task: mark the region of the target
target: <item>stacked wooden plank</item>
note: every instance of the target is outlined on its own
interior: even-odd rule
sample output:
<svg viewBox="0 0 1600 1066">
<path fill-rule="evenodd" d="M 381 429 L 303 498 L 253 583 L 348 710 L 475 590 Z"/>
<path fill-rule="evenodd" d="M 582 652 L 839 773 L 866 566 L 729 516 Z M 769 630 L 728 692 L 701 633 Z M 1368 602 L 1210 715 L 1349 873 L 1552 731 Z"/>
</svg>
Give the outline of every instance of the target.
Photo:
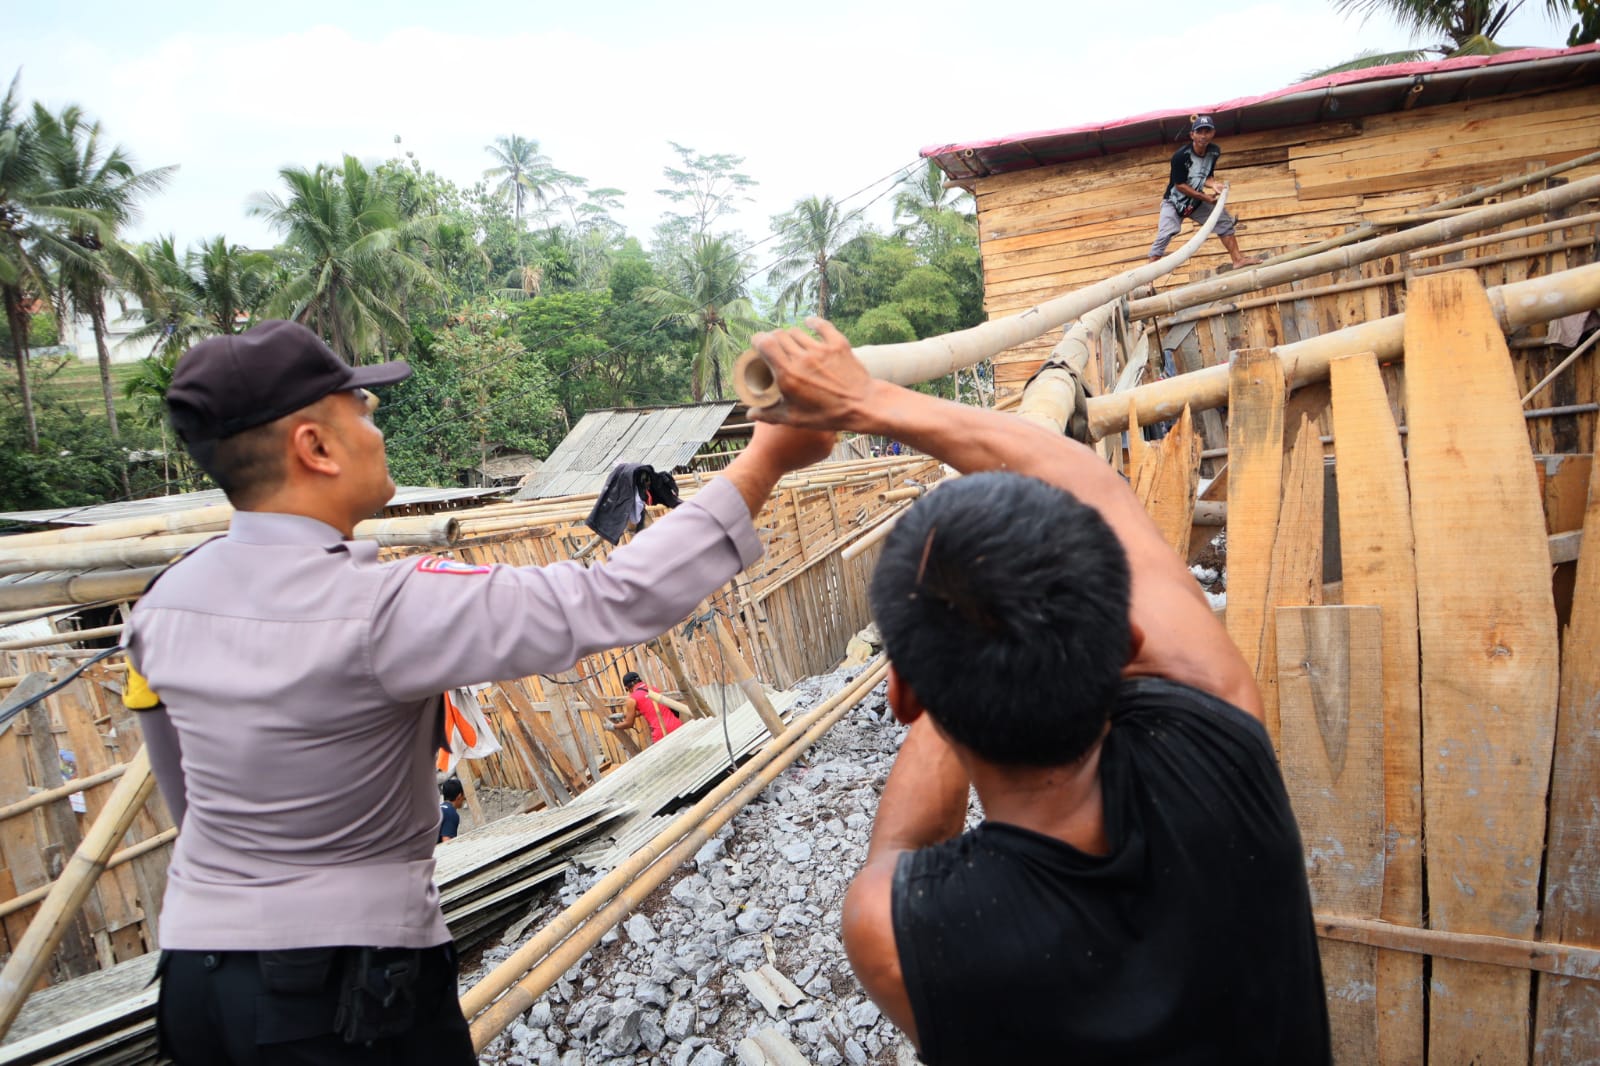
<svg viewBox="0 0 1600 1066">
<path fill-rule="evenodd" d="M 1589 455 L 1534 461 L 1510 353 L 1473 271 L 1417 277 L 1409 288 L 1405 341 L 1407 436 L 1402 441 L 1379 368 L 1369 353 L 1335 361 L 1331 391 L 1342 582 L 1323 588 L 1322 447 L 1306 427 L 1284 427 L 1285 389 L 1268 353 L 1241 351 L 1234 358 L 1228 481 L 1228 629 L 1255 670 L 1302 833 L 1318 922 L 1337 1062 L 1530 1062 L 1588 1061 L 1600 1053 L 1600 951 L 1599 865 L 1587 844 L 1597 832 L 1591 739 L 1600 723 L 1600 635 L 1594 604 L 1600 601 L 1600 492 Z M 1551 534 L 1583 533 L 1577 561 L 1552 566 Z"/>
<path fill-rule="evenodd" d="M 1544 92 L 1428 106 L 1347 122 L 1319 122 L 1218 138 L 1224 153 L 1217 178 L 1230 182 L 1229 208 L 1240 220 L 1239 239 L 1245 252 L 1270 253 L 1339 235 L 1361 224 L 1427 208 L 1461 192 L 1595 151 L 1600 89 L 1591 84 Z M 1175 144 L 1119 152 L 1097 159 L 1007 173 L 975 181 L 987 310 L 991 316 L 1016 313 L 1050 296 L 1091 283 L 1143 259 L 1155 234 L 1157 210 Z M 1286 302 L 1204 317 L 1178 328 L 1162 345 L 1175 350 L 1180 371 L 1218 364 L 1234 349 L 1288 342 L 1401 310 L 1405 272 L 1476 263 L 1485 284 L 1498 285 L 1592 261 L 1596 230 L 1593 205 L 1547 220 L 1550 229 L 1488 244 L 1388 259 L 1302 281 L 1277 292 Z M 1050 334 L 996 359 L 996 386 L 1001 397 L 1018 392 L 1060 334 Z M 1221 242 L 1212 241 L 1162 284 L 1185 284 L 1227 267 Z M 1600 173 L 1600 165 L 1572 169 L 1560 180 L 1574 180 Z M 1549 369 L 1549 352 L 1540 350 L 1518 360 Z M 1579 395 L 1592 395 L 1592 381 L 1586 376 L 1572 379 Z M 1581 444 L 1544 450 L 1591 450 L 1587 438 Z"/>
</svg>

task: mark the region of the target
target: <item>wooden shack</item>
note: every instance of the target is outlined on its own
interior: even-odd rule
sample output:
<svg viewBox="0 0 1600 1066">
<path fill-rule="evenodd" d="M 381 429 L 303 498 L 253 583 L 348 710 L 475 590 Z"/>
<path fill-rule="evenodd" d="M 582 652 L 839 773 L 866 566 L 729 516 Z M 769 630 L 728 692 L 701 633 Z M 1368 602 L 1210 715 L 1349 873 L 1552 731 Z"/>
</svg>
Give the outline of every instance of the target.
<svg viewBox="0 0 1600 1066">
<path fill-rule="evenodd" d="M 1255 672 L 1305 846 L 1338 1063 L 1600 1062 L 1600 871 L 1593 740 L 1600 732 L 1600 479 L 1593 461 L 1596 397 L 1594 250 L 1600 202 L 1600 46 L 1380 68 L 1309 82 L 1256 98 L 1136 117 L 1122 122 L 925 150 L 976 197 L 990 315 L 1010 315 L 1144 261 L 1170 157 L 1199 109 L 1214 114 L 1243 249 L 1268 256 L 1268 266 L 1232 275 L 1214 239 L 1157 286 L 1068 324 L 1068 344 L 1053 332 L 995 356 L 998 401 L 1035 418 L 1028 383 L 1047 355 L 1086 386 L 1089 429 L 1179 551 L 1212 538 L 1194 508 L 1201 457 L 1214 477 L 1207 500 L 1226 509 L 1226 628 Z M 1521 316 L 1516 310 L 1576 286 L 1559 315 Z M 1117 431 L 1177 419 L 1158 447 Z"/>
<path fill-rule="evenodd" d="M 1186 141 L 1191 114 L 1204 110 L 1215 118 L 1222 155 L 1217 178 L 1231 183 L 1228 208 L 1240 219 L 1238 238 L 1246 253 L 1274 255 L 1368 226 L 1381 230 L 1405 215 L 1413 222 L 1429 219 L 1429 208 L 1462 193 L 1600 150 L 1600 44 L 1565 50 L 1531 50 L 1348 72 L 1234 102 L 1194 101 L 1190 106 L 1106 123 L 924 149 L 923 153 L 976 196 L 987 311 L 992 318 L 1015 313 L 1055 294 L 1082 287 L 1143 261 L 1152 242 L 1171 155 Z M 1176 315 L 1142 316 L 1135 301 L 1133 322 L 1154 321 L 1151 342 L 1172 353 L 1173 373 L 1223 363 L 1232 349 L 1295 340 L 1404 310 L 1404 278 L 1409 274 L 1473 265 L 1488 286 L 1534 277 L 1593 261 L 1596 215 L 1591 206 L 1520 222 L 1500 239 L 1446 244 L 1253 293 L 1249 300 Z M 1566 414 L 1534 420 L 1537 451 L 1591 452 L 1595 417 Z M 998 356 L 994 377 L 1001 402 L 1019 393 L 1059 333 Z M 1585 362 L 1541 397 L 1540 409 L 1594 403 L 1595 373 Z M 1162 290 L 1215 274 L 1229 259 L 1215 238 L 1159 285 Z M 1530 388 L 1563 354 L 1530 338 L 1514 338 L 1520 376 Z M 1550 180 L 1571 182 L 1600 173 L 1599 160 Z M 1202 426 L 1207 449 L 1224 446 L 1221 423 Z M 1548 187 L 1544 181 L 1499 195 L 1509 198 Z"/>
</svg>

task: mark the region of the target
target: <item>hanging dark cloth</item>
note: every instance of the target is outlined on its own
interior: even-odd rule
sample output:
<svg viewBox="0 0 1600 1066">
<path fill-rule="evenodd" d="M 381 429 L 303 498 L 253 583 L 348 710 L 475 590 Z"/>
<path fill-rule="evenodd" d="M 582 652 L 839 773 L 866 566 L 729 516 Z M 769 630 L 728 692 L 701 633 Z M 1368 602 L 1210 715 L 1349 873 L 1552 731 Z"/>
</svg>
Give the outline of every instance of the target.
<svg viewBox="0 0 1600 1066">
<path fill-rule="evenodd" d="M 613 468 L 586 522 L 593 531 L 612 544 L 616 544 L 629 525 L 639 523 L 647 504 L 660 504 L 674 509 L 681 501 L 675 481 L 670 473 L 655 471 L 650 465 L 622 463 Z"/>
</svg>

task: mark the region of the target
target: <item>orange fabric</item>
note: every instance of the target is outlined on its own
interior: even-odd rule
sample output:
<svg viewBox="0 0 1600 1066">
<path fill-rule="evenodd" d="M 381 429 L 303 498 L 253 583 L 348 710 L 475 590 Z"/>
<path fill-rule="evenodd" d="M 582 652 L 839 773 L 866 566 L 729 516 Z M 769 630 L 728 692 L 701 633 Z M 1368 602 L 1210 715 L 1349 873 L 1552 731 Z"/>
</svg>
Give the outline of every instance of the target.
<svg viewBox="0 0 1600 1066">
<path fill-rule="evenodd" d="M 445 718 L 445 735 L 448 747 L 440 749 L 436 762 L 439 772 L 446 772 L 449 768 L 450 751 L 448 746 L 453 730 L 461 736 L 464 748 L 471 748 L 477 744 L 477 730 L 455 705 L 449 693 L 443 695 Z"/>
</svg>

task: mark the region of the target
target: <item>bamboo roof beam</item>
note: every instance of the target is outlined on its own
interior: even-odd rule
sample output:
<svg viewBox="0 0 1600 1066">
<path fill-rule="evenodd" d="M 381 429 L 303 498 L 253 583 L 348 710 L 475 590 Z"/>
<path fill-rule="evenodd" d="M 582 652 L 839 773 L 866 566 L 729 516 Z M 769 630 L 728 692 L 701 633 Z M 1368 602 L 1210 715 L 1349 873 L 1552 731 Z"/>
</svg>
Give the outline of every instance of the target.
<svg viewBox="0 0 1600 1066">
<path fill-rule="evenodd" d="M 1172 314 L 1182 309 L 1291 282 L 1387 256 L 1448 241 L 1464 235 L 1490 229 L 1537 214 L 1546 214 L 1600 195 L 1600 175 L 1557 188 L 1383 236 L 1271 266 L 1265 265 L 1234 271 L 1222 277 L 1190 284 L 1130 303 L 1129 318 L 1136 320 Z"/>
<path fill-rule="evenodd" d="M 1126 428 L 1130 399 L 1139 425 L 1177 418 L 1186 404 L 1196 411 L 1226 406 L 1229 366 L 1223 364 L 1137 387 L 1111 396 L 1090 398 L 1086 404 L 1090 439 L 1095 440 Z M 1536 279 L 1506 285 L 1487 290 L 1495 317 L 1504 332 L 1600 307 L 1600 263 Z M 1288 386 L 1292 388 L 1327 378 L 1329 361 L 1341 355 L 1370 351 L 1383 361 L 1403 358 L 1404 314 L 1399 314 L 1272 349 L 1283 363 Z"/>
<path fill-rule="evenodd" d="M 901 344 L 862 346 L 855 351 L 873 377 L 906 386 L 934 380 L 975 365 L 1006 350 L 1036 338 L 1169 273 L 1193 255 L 1209 237 L 1227 202 L 1227 187 L 1206 222 L 1180 249 L 1157 261 L 1124 272 L 1106 280 L 1064 294 L 1013 315 L 994 319 L 958 332 Z M 773 404 L 782 398 L 768 365 L 752 348 L 741 355 L 733 370 L 734 387 L 742 401 L 755 409 Z"/>
</svg>

